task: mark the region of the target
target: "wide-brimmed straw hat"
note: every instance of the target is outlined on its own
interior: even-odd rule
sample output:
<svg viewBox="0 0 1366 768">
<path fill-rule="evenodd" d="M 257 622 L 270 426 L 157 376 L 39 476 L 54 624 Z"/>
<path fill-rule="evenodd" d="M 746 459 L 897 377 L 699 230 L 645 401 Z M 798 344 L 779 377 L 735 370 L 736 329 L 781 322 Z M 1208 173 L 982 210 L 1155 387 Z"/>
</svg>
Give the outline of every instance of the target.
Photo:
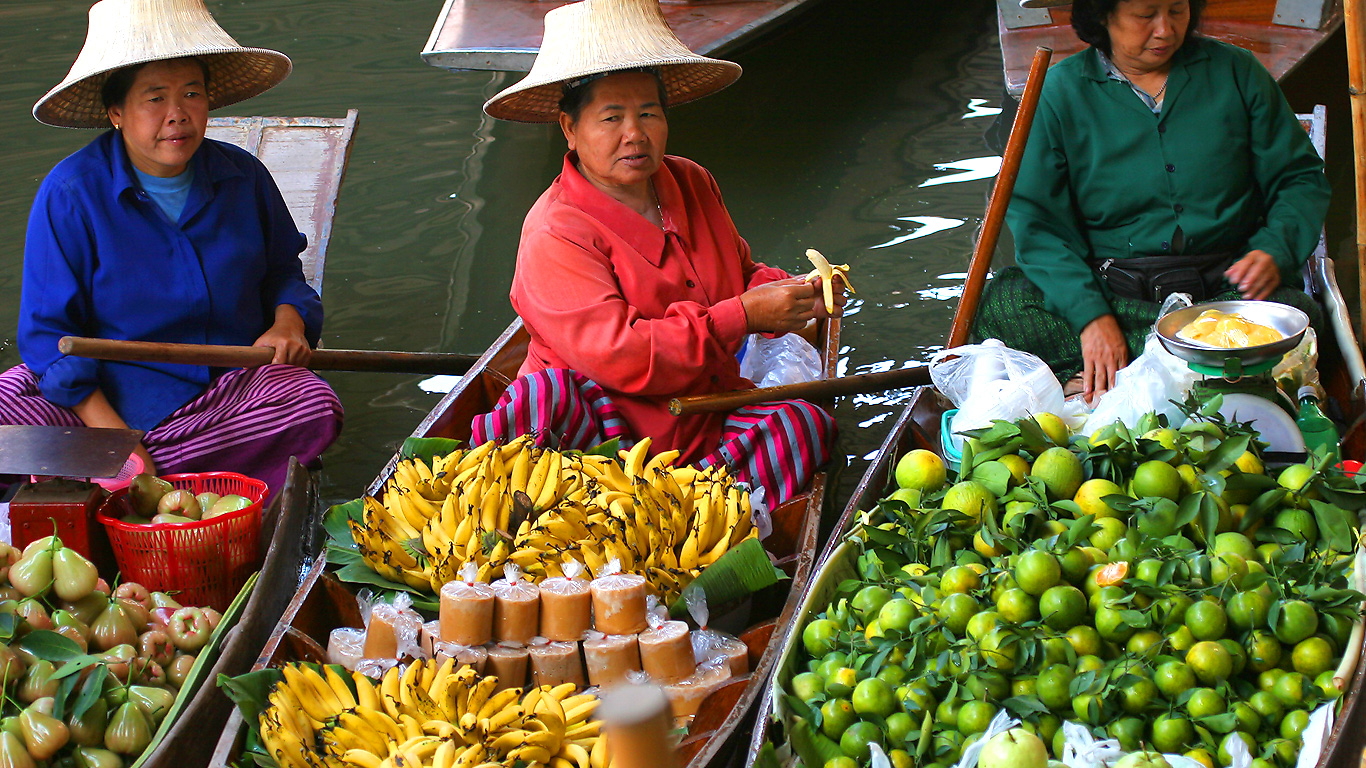
<svg viewBox="0 0 1366 768">
<path fill-rule="evenodd" d="M 207 94 L 210 110 L 232 104 L 268 90 L 286 78 L 293 67 L 288 57 L 277 51 L 241 46 L 217 24 L 201 0 L 102 0 L 90 7 L 87 37 L 79 55 L 65 79 L 35 104 L 32 115 L 41 122 L 58 127 L 98 128 L 110 125 L 100 93 L 111 72 L 127 66 L 183 57 L 196 57 L 206 65 L 209 75 Z"/>
<path fill-rule="evenodd" d="M 649 67 L 659 70 L 670 106 L 701 98 L 733 83 L 742 74 L 740 65 L 695 54 L 674 35 L 663 15 L 658 0 L 580 0 L 552 10 L 545 14 L 545 29 L 540 49 L 528 76 L 484 104 L 484 111 L 492 117 L 519 122 L 551 122 L 557 120 L 563 83 L 602 73 Z"/>
</svg>

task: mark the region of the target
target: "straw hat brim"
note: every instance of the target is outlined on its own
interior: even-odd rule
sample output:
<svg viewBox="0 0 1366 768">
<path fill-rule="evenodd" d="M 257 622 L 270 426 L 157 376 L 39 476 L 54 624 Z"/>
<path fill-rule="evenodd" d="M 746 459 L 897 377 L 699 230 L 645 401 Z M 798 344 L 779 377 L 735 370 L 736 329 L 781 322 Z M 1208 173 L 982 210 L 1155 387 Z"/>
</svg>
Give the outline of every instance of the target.
<svg viewBox="0 0 1366 768">
<path fill-rule="evenodd" d="M 537 77 L 534 73 L 490 99 L 483 107 L 489 116 L 504 120 L 533 123 L 557 121 L 564 82 L 594 75 L 641 68 L 657 68 L 664 86 L 668 105 L 672 106 L 692 101 L 720 90 L 734 83 L 741 75 L 742 67 L 732 62 L 694 55 L 690 57 L 642 59 L 616 65 L 589 67 L 582 70 L 556 74 L 553 78 Z"/>
<path fill-rule="evenodd" d="M 38 101 L 33 108 L 33 116 L 42 123 L 58 127 L 79 128 L 106 128 L 110 125 L 101 95 L 102 88 L 112 73 L 125 67 L 180 58 L 196 58 L 205 63 L 209 73 L 208 100 L 210 110 L 230 105 L 263 93 L 283 81 L 292 72 L 292 63 L 286 55 L 277 51 L 260 48 L 224 47 L 218 48 L 192 49 L 126 60 L 90 73 L 72 74 Z"/>
</svg>

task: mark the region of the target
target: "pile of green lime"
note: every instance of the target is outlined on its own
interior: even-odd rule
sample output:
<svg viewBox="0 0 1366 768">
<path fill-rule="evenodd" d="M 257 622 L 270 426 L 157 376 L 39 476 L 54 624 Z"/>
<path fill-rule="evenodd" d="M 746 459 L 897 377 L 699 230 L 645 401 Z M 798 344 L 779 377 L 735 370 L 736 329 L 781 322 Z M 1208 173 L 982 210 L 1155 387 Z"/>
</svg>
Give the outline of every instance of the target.
<svg viewBox="0 0 1366 768">
<path fill-rule="evenodd" d="M 796 717 L 787 735 L 807 768 L 853 768 L 869 764 L 871 744 L 879 745 L 896 768 L 951 766 L 1003 708 L 1061 758 L 1063 720 L 1085 724 L 1097 738 L 1116 738 L 1126 750 L 1182 753 L 1212 768 L 1229 765 L 1230 744 L 1241 739 L 1254 757 L 1253 768 L 1289 768 L 1295 764 L 1311 709 L 1341 694 L 1333 679 L 1363 598 L 1346 579 L 1358 510 L 1366 505 L 1366 491 L 1320 456 L 1267 475 L 1254 431 L 1192 408 L 1190 421 L 1177 431 L 1150 414 L 1137 432 L 1116 424 L 1086 438 L 1070 436 L 1058 418 L 1045 415 L 970 433 L 959 476 L 953 480 L 936 454 L 918 449 L 899 459 L 895 488 L 855 535 L 858 577 L 846 580 L 823 610 L 802 619 L 800 672 L 784 680 L 785 702 Z"/>
</svg>

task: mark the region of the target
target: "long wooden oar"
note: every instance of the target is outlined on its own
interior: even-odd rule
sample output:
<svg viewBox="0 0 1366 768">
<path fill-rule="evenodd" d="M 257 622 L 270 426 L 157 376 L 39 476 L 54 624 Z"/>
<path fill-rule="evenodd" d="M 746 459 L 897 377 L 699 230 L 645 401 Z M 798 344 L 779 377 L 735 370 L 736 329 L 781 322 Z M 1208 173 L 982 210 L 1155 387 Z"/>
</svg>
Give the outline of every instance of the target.
<svg viewBox="0 0 1366 768">
<path fill-rule="evenodd" d="M 207 345 L 113 340 L 67 336 L 59 340 L 58 347 L 63 354 L 105 360 L 174 363 L 220 367 L 253 367 L 268 364 L 273 360 L 275 350 L 270 347 Z M 459 375 L 465 373 L 478 358 L 474 356 L 449 353 L 425 353 L 355 350 L 321 350 L 313 350 L 307 368 L 319 370 L 327 370 Z"/>
<path fill-rule="evenodd" d="M 955 312 L 948 343 L 949 348 L 960 346 L 967 341 L 1002 227 L 1052 53 L 1050 48 L 1038 47 L 1036 51 L 1003 157 L 1002 164 L 987 209 L 981 234 L 971 258 L 963 293 Z M 789 399 L 826 399 L 849 394 L 883 391 L 924 385 L 930 382 L 928 366 L 734 392 L 676 398 L 670 401 L 670 412 L 676 416 L 691 413 L 726 411 L 755 403 Z"/>
<path fill-rule="evenodd" d="M 1354 151 L 1356 230 L 1361 306 L 1366 307 L 1366 155 L 1366 95 L 1366 4 L 1359 0 L 1345 0 L 1344 5 L 1344 24 L 1345 28 L 1349 78 L 1349 98 L 1351 106 Z M 1363 338 L 1366 338 L 1366 313 L 1363 313 Z"/>
</svg>

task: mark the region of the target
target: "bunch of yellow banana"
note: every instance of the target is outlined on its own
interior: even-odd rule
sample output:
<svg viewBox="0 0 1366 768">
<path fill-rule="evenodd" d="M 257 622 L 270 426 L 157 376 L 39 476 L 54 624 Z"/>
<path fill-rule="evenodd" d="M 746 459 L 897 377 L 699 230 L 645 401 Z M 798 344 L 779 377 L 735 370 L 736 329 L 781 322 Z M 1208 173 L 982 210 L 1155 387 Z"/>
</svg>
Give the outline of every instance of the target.
<svg viewBox="0 0 1366 768">
<path fill-rule="evenodd" d="M 496 691 L 497 677 L 479 677 L 469 666 L 455 670 L 453 660 L 417 661 L 405 667 L 392 667 L 378 684 L 358 672 L 346 677 L 327 666 L 321 674 L 312 665 L 287 664 L 259 720 L 262 743 L 281 768 L 453 768 L 510 768 L 518 763 L 549 768 L 610 768 L 598 721 L 591 719 L 599 700 L 592 694 L 574 694 L 575 684 Z"/>
<path fill-rule="evenodd" d="M 364 498 L 362 519 L 350 521 L 352 535 L 364 560 L 384 578 L 435 592 L 458 575 L 466 563 L 476 563 L 480 582 L 501 577 L 505 563 L 516 563 L 533 582 L 563 574 L 562 563 L 576 559 L 594 574 L 612 559 L 618 561 L 622 572 L 644 575 L 662 600 L 672 601 L 702 569 L 743 540 L 757 536 L 751 523 L 749 494 L 721 467 L 673 466 L 679 451 L 665 451 L 647 460 L 651 440 L 644 439 L 616 459 L 598 455 L 567 453 L 536 447 L 530 435 L 500 446 L 493 442 L 436 458 L 430 467 L 419 458 L 399 462 L 379 497 Z"/>
</svg>

